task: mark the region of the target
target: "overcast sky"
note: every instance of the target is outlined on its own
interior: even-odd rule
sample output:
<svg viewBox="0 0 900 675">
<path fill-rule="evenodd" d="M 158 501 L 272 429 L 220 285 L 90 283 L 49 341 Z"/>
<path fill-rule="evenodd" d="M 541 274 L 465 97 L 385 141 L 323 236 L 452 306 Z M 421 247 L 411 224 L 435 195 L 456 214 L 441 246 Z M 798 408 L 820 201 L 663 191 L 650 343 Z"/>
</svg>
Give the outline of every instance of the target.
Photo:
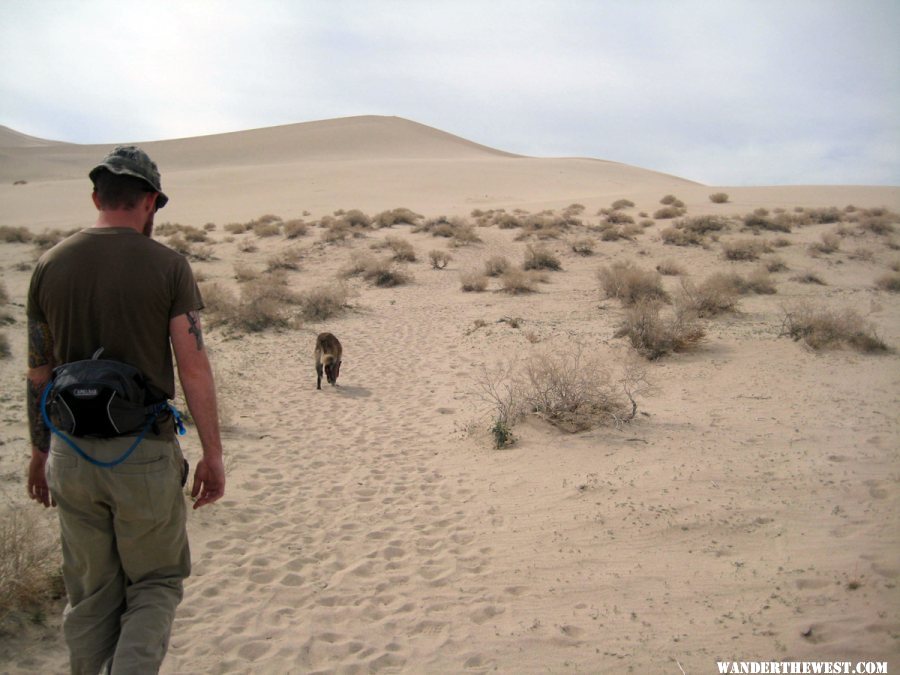
<svg viewBox="0 0 900 675">
<path fill-rule="evenodd" d="M 364 114 L 397 115 L 507 151 L 537 156 L 585 156 L 623 162 L 715 185 L 825 184 L 900 184 L 900 0 L 259 0 L 0 0 L 0 123 L 29 135 L 78 143 L 141 142 Z"/>
</svg>

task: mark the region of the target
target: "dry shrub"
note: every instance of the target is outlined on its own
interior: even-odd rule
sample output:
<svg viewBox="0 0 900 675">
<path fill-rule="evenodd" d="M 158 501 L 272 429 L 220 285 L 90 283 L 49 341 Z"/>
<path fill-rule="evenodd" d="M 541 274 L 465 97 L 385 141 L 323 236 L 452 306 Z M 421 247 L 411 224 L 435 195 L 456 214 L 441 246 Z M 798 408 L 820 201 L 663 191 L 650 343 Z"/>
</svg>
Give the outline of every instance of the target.
<svg viewBox="0 0 900 675">
<path fill-rule="evenodd" d="M 521 396 L 526 412 L 537 415 L 564 431 L 574 433 L 605 425 L 618 426 L 633 419 L 637 412 L 636 397 L 648 389 L 645 371 L 635 362 L 629 363 L 625 374 L 615 380 L 598 356 L 586 354 L 582 345 L 576 344 L 562 351 L 546 351 L 532 356 L 524 362 L 519 379 Z"/>
<path fill-rule="evenodd" d="M 498 277 L 505 273 L 511 266 L 507 258 L 503 256 L 493 256 L 485 262 L 485 274 L 490 277 Z"/>
<path fill-rule="evenodd" d="M 398 237 L 388 236 L 385 240 L 386 246 L 391 249 L 393 256 L 393 260 L 401 262 L 414 262 L 416 258 L 415 250 L 409 242 Z"/>
<path fill-rule="evenodd" d="M 423 231 L 429 232 L 432 236 L 450 238 L 452 246 L 463 246 L 481 241 L 472 224 L 464 218 L 440 216 L 438 218 L 430 219 L 414 228 L 415 232 Z"/>
<path fill-rule="evenodd" d="M 785 214 L 780 214 L 773 219 L 765 209 L 757 209 L 756 211 L 743 217 L 743 229 L 755 232 L 764 231 L 775 231 L 788 233 L 791 232 L 791 225 L 797 219 Z"/>
<path fill-rule="evenodd" d="M 207 261 L 215 259 L 212 247 L 200 245 L 186 241 L 180 234 L 176 234 L 168 238 L 166 244 L 171 248 L 182 255 L 194 261 Z"/>
<path fill-rule="evenodd" d="M 595 241 L 590 238 L 581 238 L 573 241 L 570 244 L 572 251 L 580 255 L 587 256 L 594 254 Z"/>
<path fill-rule="evenodd" d="M 322 321 L 338 315 L 344 311 L 349 295 L 347 287 L 342 283 L 338 283 L 315 287 L 300 294 L 299 302 L 301 315 L 304 319 L 311 321 Z"/>
<path fill-rule="evenodd" d="M 560 261 L 546 246 L 540 245 L 533 246 L 529 244 L 526 248 L 523 266 L 523 270 L 539 270 L 543 269 L 552 270 L 561 270 L 561 265 Z"/>
<path fill-rule="evenodd" d="M 285 328 L 291 326 L 294 313 L 292 306 L 300 303 L 301 297 L 289 289 L 285 274 L 269 274 L 243 285 L 239 297 L 227 288 L 215 283 L 203 286 L 202 290 L 210 327 L 222 326 L 241 332 L 260 332 L 270 328 Z"/>
<path fill-rule="evenodd" d="M 344 212 L 341 216 L 341 221 L 351 228 L 368 229 L 372 223 L 372 219 L 359 209 L 351 209 L 350 211 Z"/>
<path fill-rule="evenodd" d="M 410 275 L 396 267 L 390 258 L 376 259 L 363 273 L 363 278 L 378 287 L 393 287 L 409 283 L 412 279 Z"/>
<path fill-rule="evenodd" d="M 814 350 L 848 347 L 864 353 L 888 352 L 889 348 L 877 334 L 872 324 L 866 321 L 853 309 L 834 310 L 814 307 L 808 304 L 800 304 L 791 309 L 785 308 L 780 335 L 790 337 L 796 341 L 802 340 Z"/>
<path fill-rule="evenodd" d="M 660 199 L 660 203 L 664 205 L 671 205 L 678 206 L 679 201 L 674 195 L 670 194 Z"/>
<path fill-rule="evenodd" d="M 534 271 L 527 271 L 511 267 L 502 273 L 499 280 L 503 291 L 515 295 L 535 292 L 539 278 L 535 276 Z"/>
<path fill-rule="evenodd" d="M 762 253 L 771 252 L 771 248 L 763 241 L 752 239 L 741 239 L 730 242 L 724 243 L 722 248 L 724 256 L 727 260 L 738 261 L 751 261 L 758 260 Z"/>
<path fill-rule="evenodd" d="M 821 241 L 810 244 L 809 251 L 812 255 L 823 254 L 827 255 L 835 252 L 840 249 L 840 240 L 839 236 L 833 233 L 826 233 L 821 235 L 820 240 Z"/>
<path fill-rule="evenodd" d="M 281 233 L 281 228 L 279 223 L 256 223 L 252 228 L 253 233 L 258 237 L 263 238 L 276 236 Z"/>
<path fill-rule="evenodd" d="M 622 224 L 632 224 L 635 222 L 634 218 L 630 215 L 614 209 L 612 210 L 607 210 L 604 214 L 604 222 L 615 225 Z"/>
<path fill-rule="evenodd" d="M 900 292 L 900 274 L 896 273 L 889 273 L 879 277 L 876 281 L 875 284 L 878 289 L 893 292 Z"/>
<path fill-rule="evenodd" d="M 687 279 L 682 279 L 679 300 L 679 306 L 701 318 L 711 317 L 735 310 L 739 300 L 739 292 L 736 287 L 741 284 L 742 280 L 738 275 L 732 275 L 721 273 L 714 273 L 698 285 Z"/>
<path fill-rule="evenodd" d="M 675 227 L 670 227 L 661 231 L 660 235 L 664 244 L 679 246 L 702 246 L 706 244 L 706 240 L 701 234 L 682 229 Z"/>
<path fill-rule="evenodd" d="M 653 218 L 657 220 L 672 219 L 680 217 L 685 214 L 685 209 L 673 206 L 666 206 L 654 212 Z"/>
<path fill-rule="evenodd" d="M 679 276 L 684 274 L 685 272 L 682 266 L 677 262 L 671 259 L 667 259 L 657 264 L 656 269 L 660 274 L 668 276 Z"/>
<path fill-rule="evenodd" d="M 322 233 L 321 240 L 325 243 L 341 243 L 346 241 L 350 237 L 359 235 L 345 222 L 328 217 L 321 220 L 319 225 L 325 227 L 325 232 Z"/>
<path fill-rule="evenodd" d="M 788 268 L 785 262 L 780 257 L 772 257 L 763 261 L 762 263 L 764 267 L 768 272 L 772 273 L 786 271 Z"/>
<path fill-rule="evenodd" d="M 696 347 L 704 340 L 705 332 L 698 320 L 697 315 L 681 304 L 668 316 L 661 316 L 661 304 L 651 299 L 645 299 L 630 307 L 626 312 L 623 323 L 616 333 L 616 337 L 627 337 L 634 348 L 643 356 L 649 360 L 655 360 L 670 353 L 687 351 Z"/>
<path fill-rule="evenodd" d="M 890 214 L 887 212 L 872 213 L 870 210 L 860 217 L 857 225 L 861 232 L 866 233 L 872 233 L 881 236 L 895 233 L 895 223 L 900 220 L 895 214 Z"/>
<path fill-rule="evenodd" d="M 177 223 L 165 222 L 154 226 L 154 234 L 161 236 L 172 236 L 178 234 L 182 236 L 187 242 L 198 243 L 209 241 L 207 230 L 188 225 L 184 225 Z"/>
<path fill-rule="evenodd" d="M 632 305 L 642 300 L 655 300 L 667 302 L 669 298 L 662 285 L 661 275 L 657 271 L 640 269 L 630 262 L 620 262 L 601 268 L 598 272 L 598 277 L 607 297 L 620 299 L 625 305 Z"/>
<path fill-rule="evenodd" d="M 33 619 L 42 616 L 50 602 L 62 596 L 64 592 L 61 575 L 61 562 L 58 541 L 47 521 L 41 519 L 27 507 L 8 506 L 0 517 L 0 633 L 4 633 L 3 626 L 21 612 L 28 613 Z"/>
<path fill-rule="evenodd" d="M 466 271 L 460 273 L 460 277 L 461 287 L 464 292 L 482 292 L 486 290 L 488 283 L 488 278 L 487 276 L 476 271 Z"/>
<path fill-rule="evenodd" d="M 232 222 L 234 223 L 229 223 L 224 226 L 225 231 L 231 234 L 241 234 L 247 232 L 250 228 L 250 223 L 242 223 Z"/>
<path fill-rule="evenodd" d="M 308 231 L 308 226 L 303 219 L 292 219 L 282 224 L 282 231 L 285 237 L 289 239 L 294 239 L 306 235 Z"/>
<path fill-rule="evenodd" d="M 356 276 L 362 276 L 367 269 L 376 263 L 376 258 L 371 253 L 365 252 L 352 252 L 349 264 L 340 271 L 339 275 L 345 278 Z"/>
<path fill-rule="evenodd" d="M 299 270 L 300 266 L 300 261 L 304 258 L 306 251 L 303 249 L 294 247 L 286 249 L 275 254 L 268 258 L 267 263 L 267 271 L 284 270 Z"/>
<path fill-rule="evenodd" d="M 5 226 L 0 226 L 0 242 L 7 243 L 27 243 L 31 242 L 33 235 L 30 230 L 24 227 L 13 227 L 3 225 Z"/>
<path fill-rule="evenodd" d="M 341 271 L 340 275 L 345 277 L 360 276 L 365 280 L 379 287 L 391 287 L 405 284 L 411 281 L 411 277 L 396 266 L 391 257 L 379 258 L 367 253 L 353 255 L 349 266 Z"/>
<path fill-rule="evenodd" d="M 582 344 L 573 343 L 560 350 L 545 350 L 532 355 L 521 363 L 502 364 L 491 371 L 485 370 L 478 382 L 481 398 L 492 406 L 495 424 L 491 430 L 498 448 L 509 444 L 503 440 L 511 436 L 512 427 L 526 415 L 536 415 L 564 432 L 575 433 L 601 426 L 619 426 L 630 421 L 636 416 L 638 407 L 637 399 L 650 391 L 644 366 L 636 359 L 628 359 L 614 376 L 599 356 L 588 353 Z"/>
<path fill-rule="evenodd" d="M 372 225 L 378 228 L 391 227 L 396 224 L 407 224 L 414 225 L 424 217 L 406 208 L 401 207 L 391 210 L 387 210 L 380 213 L 373 217 L 372 221 Z"/>
<path fill-rule="evenodd" d="M 722 192 L 718 192 L 709 195 L 709 198 L 712 203 L 721 204 L 729 202 L 729 194 Z"/>
<path fill-rule="evenodd" d="M 812 272 L 805 272 L 805 273 L 792 277 L 792 280 L 799 283 L 820 285 L 824 286 L 827 285 L 825 281 L 821 279 L 818 275 Z"/>
<path fill-rule="evenodd" d="M 729 229 L 729 220 L 725 217 L 709 215 L 684 218 L 675 223 L 675 227 L 684 230 L 701 235 L 706 235 L 713 232 L 720 232 Z"/>
<path fill-rule="evenodd" d="M 240 283 L 256 280 L 260 277 L 261 273 L 259 270 L 250 265 L 245 263 L 238 262 L 233 265 L 235 279 Z"/>
<path fill-rule="evenodd" d="M 615 210 L 621 210 L 627 208 L 633 208 L 635 205 L 635 203 L 627 199 L 620 199 L 612 202 L 611 208 Z"/>
<path fill-rule="evenodd" d="M 439 250 L 433 250 L 429 252 L 429 258 L 433 269 L 444 269 L 452 259 L 451 255 L 445 251 Z"/>
</svg>

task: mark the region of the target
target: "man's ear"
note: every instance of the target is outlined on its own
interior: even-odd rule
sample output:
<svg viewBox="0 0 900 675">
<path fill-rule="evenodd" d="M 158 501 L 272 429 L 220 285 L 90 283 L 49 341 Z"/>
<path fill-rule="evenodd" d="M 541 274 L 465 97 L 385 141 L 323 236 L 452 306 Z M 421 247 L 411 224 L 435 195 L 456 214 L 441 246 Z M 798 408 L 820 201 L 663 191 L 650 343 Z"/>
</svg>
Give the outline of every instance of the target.
<svg viewBox="0 0 900 675">
<path fill-rule="evenodd" d="M 150 192 L 146 194 L 144 206 L 150 212 L 156 212 L 156 201 L 159 193 L 155 192 Z"/>
<path fill-rule="evenodd" d="M 95 189 L 92 193 L 92 200 L 95 206 L 98 211 L 102 210 L 98 194 L 96 190 Z"/>
</svg>

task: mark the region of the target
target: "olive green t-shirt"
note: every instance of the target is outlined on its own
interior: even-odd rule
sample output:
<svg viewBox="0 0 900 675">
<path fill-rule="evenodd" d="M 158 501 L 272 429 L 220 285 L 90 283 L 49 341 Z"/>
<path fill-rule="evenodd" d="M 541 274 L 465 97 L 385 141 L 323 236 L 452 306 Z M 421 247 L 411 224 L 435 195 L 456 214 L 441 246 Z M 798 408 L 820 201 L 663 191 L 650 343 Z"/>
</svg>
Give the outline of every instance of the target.
<svg viewBox="0 0 900 675">
<path fill-rule="evenodd" d="M 169 340 L 169 322 L 172 318 L 203 307 L 202 299 L 188 262 L 182 255 L 130 228 L 89 228 L 71 236 L 44 254 L 39 260 L 33 273 L 27 303 L 27 317 L 48 324 L 54 345 L 56 364 L 88 359 L 102 346 L 102 358 L 122 361 L 141 370 L 153 386 L 170 398 L 174 396 L 175 387 L 172 353 Z"/>
</svg>

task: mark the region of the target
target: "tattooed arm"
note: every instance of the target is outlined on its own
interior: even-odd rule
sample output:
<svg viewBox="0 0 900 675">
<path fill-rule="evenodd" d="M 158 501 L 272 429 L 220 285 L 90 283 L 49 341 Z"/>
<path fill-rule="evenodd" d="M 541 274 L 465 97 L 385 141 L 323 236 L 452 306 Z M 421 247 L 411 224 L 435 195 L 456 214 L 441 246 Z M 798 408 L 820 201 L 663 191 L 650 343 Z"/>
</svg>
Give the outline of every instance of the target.
<svg viewBox="0 0 900 675">
<path fill-rule="evenodd" d="M 177 361 L 179 376 L 191 415 L 196 425 L 203 451 L 203 458 L 197 463 L 192 488 L 192 496 L 196 498 L 194 508 L 216 501 L 224 494 L 225 480 L 214 379 L 203 340 L 199 312 L 192 311 L 170 320 L 170 337 Z"/>
<path fill-rule="evenodd" d="M 50 432 L 44 423 L 40 410 L 40 403 L 45 388 L 50 380 L 54 365 L 53 342 L 48 323 L 28 318 L 28 363 L 26 400 L 32 449 L 32 456 L 29 466 L 27 487 L 29 496 L 46 506 L 50 506 L 52 502 L 46 482 L 45 466 L 50 444 Z"/>
</svg>

